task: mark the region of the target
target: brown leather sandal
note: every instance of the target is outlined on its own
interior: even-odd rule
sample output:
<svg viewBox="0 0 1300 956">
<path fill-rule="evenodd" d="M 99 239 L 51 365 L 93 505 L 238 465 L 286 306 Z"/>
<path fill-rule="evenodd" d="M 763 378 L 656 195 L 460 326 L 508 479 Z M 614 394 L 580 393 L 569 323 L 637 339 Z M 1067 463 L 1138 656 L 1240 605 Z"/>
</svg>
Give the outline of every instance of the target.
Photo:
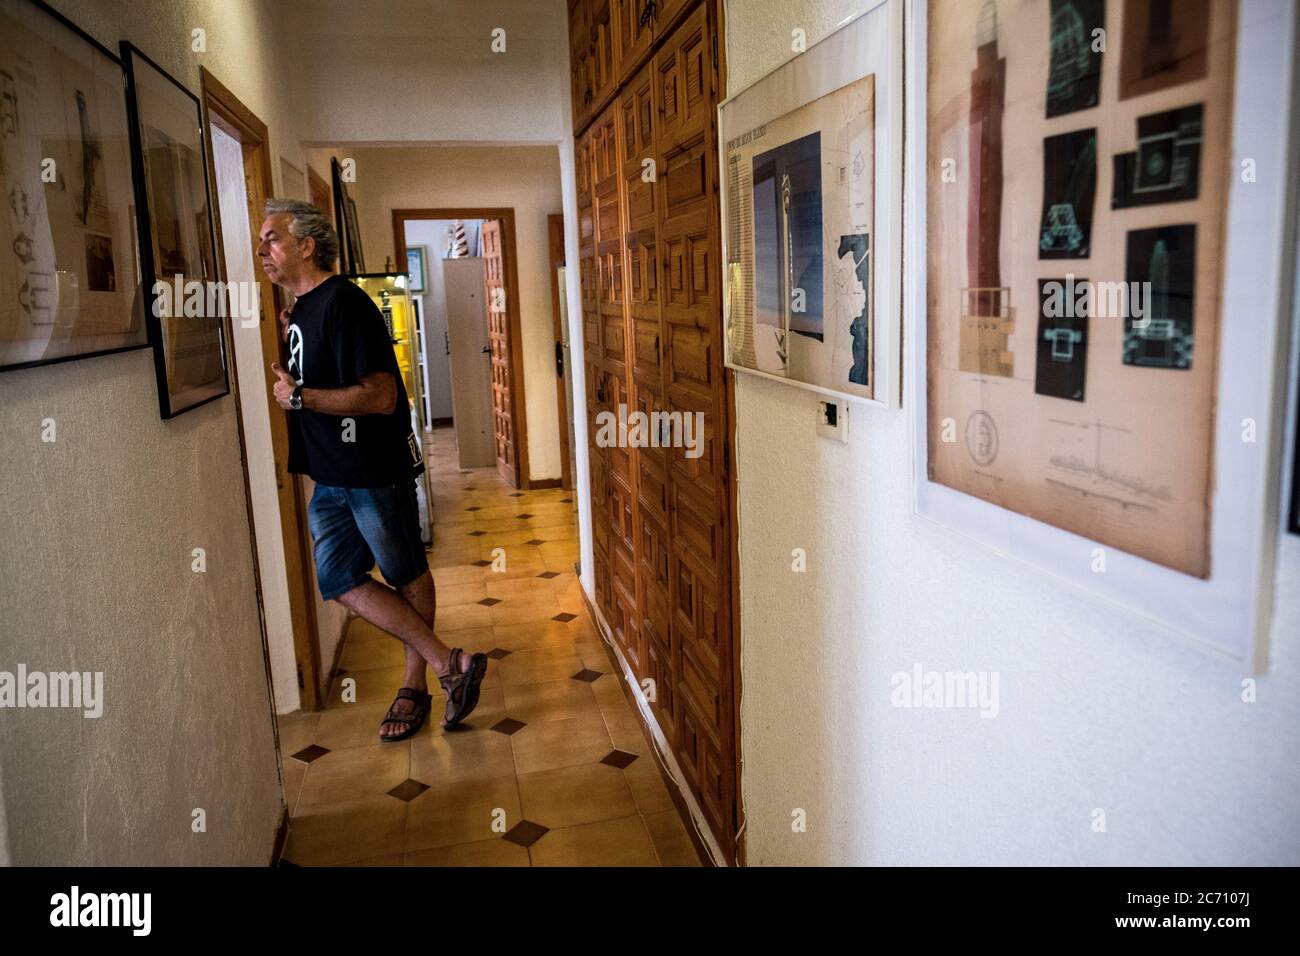
<svg viewBox="0 0 1300 956">
<path fill-rule="evenodd" d="M 460 665 L 462 649 L 452 648 L 449 659 L 449 672 L 439 677 L 440 683 L 445 692 L 447 701 L 443 727 L 447 729 L 454 728 L 471 713 L 479 701 L 481 684 L 486 672 L 488 660 L 485 654 L 477 653 L 472 655 L 470 669 L 461 673 Z"/>
<path fill-rule="evenodd" d="M 404 686 L 398 690 L 394 701 L 381 724 L 381 730 L 386 723 L 404 723 L 408 727 L 403 731 L 394 735 L 386 735 L 381 732 L 379 736 L 382 742 L 398 742 L 409 738 L 419 731 L 431 709 L 432 698 L 429 693 Z M 400 713 L 395 711 L 396 703 L 402 699 L 414 701 L 414 709 L 408 713 Z"/>
</svg>

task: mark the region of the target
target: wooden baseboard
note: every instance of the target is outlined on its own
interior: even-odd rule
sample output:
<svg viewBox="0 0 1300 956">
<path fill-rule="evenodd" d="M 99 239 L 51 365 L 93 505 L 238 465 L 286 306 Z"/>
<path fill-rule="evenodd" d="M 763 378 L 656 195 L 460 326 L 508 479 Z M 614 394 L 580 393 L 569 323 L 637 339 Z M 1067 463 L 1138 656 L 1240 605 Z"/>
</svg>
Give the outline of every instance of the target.
<svg viewBox="0 0 1300 956">
<path fill-rule="evenodd" d="M 449 427 L 453 425 L 453 418 L 449 417 L 441 417 L 437 418 L 433 418 L 429 424 L 429 428 Z"/>
<path fill-rule="evenodd" d="M 530 480 L 527 485 L 527 490 L 541 490 L 562 488 L 562 478 L 555 478 Z"/>
<path fill-rule="evenodd" d="M 717 866 L 693 824 L 690 812 L 676 782 L 661 756 L 656 742 L 644 719 L 630 685 L 632 675 L 626 674 L 611 644 L 612 639 L 604 622 L 603 617 L 595 607 L 585 589 L 580 584 L 579 589 L 585 609 L 595 631 L 601 638 L 601 643 L 613 670 L 612 676 L 617 679 L 645 740 L 652 758 L 660 774 L 666 789 L 685 826 L 688 835 L 702 864 L 706 866 Z"/>
</svg>

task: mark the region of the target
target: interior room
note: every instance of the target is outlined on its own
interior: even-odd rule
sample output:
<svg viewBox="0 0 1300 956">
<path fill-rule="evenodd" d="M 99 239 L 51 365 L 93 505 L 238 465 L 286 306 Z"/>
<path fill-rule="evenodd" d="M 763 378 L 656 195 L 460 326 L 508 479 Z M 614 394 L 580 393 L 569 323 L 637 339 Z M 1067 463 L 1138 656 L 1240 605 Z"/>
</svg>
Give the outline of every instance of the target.
<svg viewBox="0 0 1300 956">
<path fill-rule="evenodd" d="M 27 867 L 1292 867 L 1300 864 L 1300 112 L 1297 5 L 1286 0 L 997 0 L 134 0 L 0 0 L 0 441 L 0 864 Z"/>
</svg>

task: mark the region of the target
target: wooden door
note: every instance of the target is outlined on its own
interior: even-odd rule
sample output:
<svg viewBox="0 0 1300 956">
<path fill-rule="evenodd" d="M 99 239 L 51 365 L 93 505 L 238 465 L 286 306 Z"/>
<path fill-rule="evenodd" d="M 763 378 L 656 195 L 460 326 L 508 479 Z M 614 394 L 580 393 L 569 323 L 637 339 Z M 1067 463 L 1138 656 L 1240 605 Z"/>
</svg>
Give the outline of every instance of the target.
<svg viewBox="0 0 1300 956">
<path fill-rule="evenodd" d="M 655 32 L 646 63 L 620 86 L 611 104 L 575 138 L 593 531 L 596 601 L 638 681 L 653 679 L 652 711 L 725 854 L 735 854 L 737 761 L 734 685 L 735 644 L 731 626 L 731 532 L 726 381 L 723 374 L 716 112 L 718 85 L 713 4 L 671 0 L 650 6 Z M 678 446 L 652 447 L 599 447 L 597 415 L 617 412 L 621 403 L 631 411 L 700 415 L 703 422 L 699 457 Z M 612 0 L 621 55 L 647 41 L 625 20 L 636 0 Z M 660 31 L 680 19 L 680 24 L 665 37 Z"/>
<path fill-rule="evenodd" d="M 651 48 L 654 36 L 653 3 L 649 0 L 611 0 L 616 54 L 615 72 L 620 80 L 626 79 L 627 75 Z"/>
<path fill-rule="evenodd" d="M 492 409 L 496 467 L 502 478 L 513 487 L 518 487 L 521 479 L 518 468 L 511 369 L 510 310 L 514 308 L 506 283 L 501 220 L 489 219 L 482 222 L 480 244 L 485 270 L 486 305 L 491 366 Z"/>
<path fill-rule="evenodd" d="M 279 528 L 254 527 L 255 535 L 280 535 L 285 561 L 288 596 L 301 708 L 308 711 L 318 709 L 329 676 L 321 674 L 315 588 L 312 577 L 312 555 L 307 513 L 309 492 L 305 485 L 309 479 L 288 472 L 289 437 L 287 416 L 272 403 L 268 413 L 279 518 Z M 267 197 L 271 195 L 271 157 L 267 127 L 205 68 L 201 68 L 201 86 L 210 121 L 241 143 L 247 211 L 254 262 Z M 281 291 L 267 279 L 259 266 L 254 266 L 258 286 L 259 334 L 263 359 L 262 369 L 246 369 L 239 377 L 238 388 L 264 388 L 269 396 L 276 378 L 269 368 L 273 361 L 287 367 L 287 346 L 281 337 L 278 317 L 281 306 Z"/>
<path fill-rule="evenodd" d="M 678 760 L 715 831 L 726 844 L 733 829 L 736 761 L 733 728 L 729 517 L 725 446 L 727 432 L 721 322 L 720 220 L 717 198 L 716 86 L 708 5 L 701 5 L 676 29 L 654 57 L 655 95 L 660 108 L 658 205 L 660 250 L 663 258 L 662 302 L 664 398 L 669 412 L 701 416 L 703 430 L 701 455 L 692 458 L 680 447 L 668 448 L 667 485 L 671 645 Z"/>
</svg>

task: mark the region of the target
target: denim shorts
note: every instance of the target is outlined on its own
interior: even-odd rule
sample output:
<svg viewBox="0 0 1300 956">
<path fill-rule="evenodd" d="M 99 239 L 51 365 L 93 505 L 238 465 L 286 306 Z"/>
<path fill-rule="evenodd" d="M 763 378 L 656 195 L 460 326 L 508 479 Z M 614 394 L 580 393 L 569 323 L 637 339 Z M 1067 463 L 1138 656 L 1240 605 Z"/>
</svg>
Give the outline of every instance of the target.
<svg viewBox="0 0 1300 956">
<path fill-rule="evenodd" d="M 347 488 L 316 485 L 309 507 L 309 517 L 319 589 L 324 600 L 333 600 L 365 582 L 376 563 L 390 587 L 399 588 L 415 580 L 428 571 L 427 555 L 421 537 L 415 480 L 374 488 Z"/>
</svg>

